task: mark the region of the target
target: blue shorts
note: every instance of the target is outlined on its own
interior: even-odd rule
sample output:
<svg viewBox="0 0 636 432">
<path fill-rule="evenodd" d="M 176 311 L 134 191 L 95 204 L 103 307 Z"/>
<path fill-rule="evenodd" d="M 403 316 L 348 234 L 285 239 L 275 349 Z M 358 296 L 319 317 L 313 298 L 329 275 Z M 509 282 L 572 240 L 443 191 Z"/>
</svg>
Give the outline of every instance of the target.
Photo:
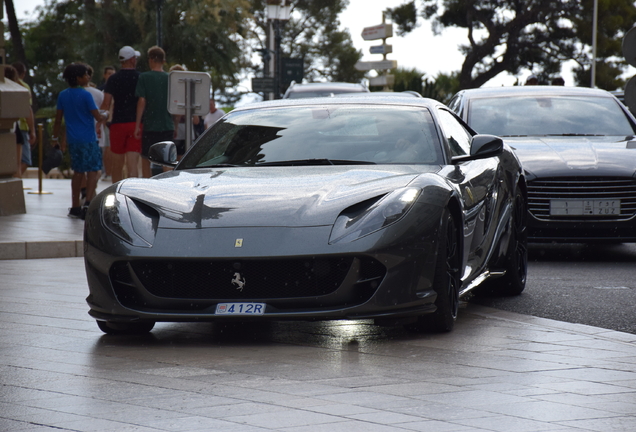
<svg viewBox="0 0 636 432">
<path fill-rule="evenodd" d="M 87 172 L 100 171 L 102 167 L 102 153 L 97 141 L 90 143 L 79 144 L 75 143 L 69 143 L 69 153 L 71 157 L 71 167 L 74 172 L 83 173 Z"/>
<path fill-rule="evenodd" d="M 23 138 L 21 162 L 27 165 L 27 166 L 31 166 L 32 162 L 31 155 L 31 148 L 29 140 L 29 133 L 24 131 L 20 130 L 20 134 L 21 133 Z"/>
</svg>

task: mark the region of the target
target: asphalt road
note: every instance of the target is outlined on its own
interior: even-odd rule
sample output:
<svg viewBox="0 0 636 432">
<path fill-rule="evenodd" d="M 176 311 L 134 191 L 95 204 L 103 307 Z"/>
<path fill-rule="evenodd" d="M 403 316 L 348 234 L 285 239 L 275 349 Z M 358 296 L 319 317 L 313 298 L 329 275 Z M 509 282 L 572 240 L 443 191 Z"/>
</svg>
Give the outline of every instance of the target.
<svg viewBox="0 0 636 432">
<path fill-rule="evenodd" d="M 503 298 L 479 297 L 471 297 L 471 302 L 513 312 L 563 321 L 588 325 L 636 334 L 636 318 L 634 312 L 636 304 L 636 243 L 626 243 L 617 245 L 549 244 L 531 244 L 529 255 L 529 274 L 525 290 L 520 296 Z"/>
</svg>

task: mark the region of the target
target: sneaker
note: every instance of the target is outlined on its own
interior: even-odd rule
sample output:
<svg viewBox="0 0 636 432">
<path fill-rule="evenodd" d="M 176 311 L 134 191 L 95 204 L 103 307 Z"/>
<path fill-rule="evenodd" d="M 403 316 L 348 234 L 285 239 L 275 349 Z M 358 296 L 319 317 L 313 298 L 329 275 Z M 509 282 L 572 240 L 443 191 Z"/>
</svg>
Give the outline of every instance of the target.
<svg viewBox="0 0 636 432">
<path fill-rule="evenodd" d="M 89 205 L 90 205 L 90 202 L 85 202 L 80 211 L 80 219 L 85 220 Z"/>
<path fill-rule="evenodd" d="M 68 217 L 77 218 L 81 218 L 82 214 L 82 210 L 81 207 L 70 207 L 69 210 Z"/>
<path fill-rule="evenodd" d="M 86 188 L 81 188 L 80 195 L 80 200 L 81 206 L 85 205 L 86 195 Z"/>
</svg>

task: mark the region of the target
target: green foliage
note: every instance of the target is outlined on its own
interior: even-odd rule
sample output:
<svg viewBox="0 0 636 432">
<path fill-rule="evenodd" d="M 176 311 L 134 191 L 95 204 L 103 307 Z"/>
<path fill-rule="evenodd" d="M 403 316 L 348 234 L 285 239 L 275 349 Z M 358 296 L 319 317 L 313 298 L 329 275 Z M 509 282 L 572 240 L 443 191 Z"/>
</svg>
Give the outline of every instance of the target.
<svg viewBox="0 0 636 432">
<path fill-rule="evenodd" d="M 603 89 L 612 90 L 624 87 L 625 82 L 620 76 L 626 69 L 627 65 L 622 55 L 622 38 L 627 31 L 631 29 L 636 21 L 636 7 L 632 0 L 600 0 L 598 4 L 597 60 L 596 71 L 596 86 Z M 573 21 L 577 37 L 584 43 L 586 48 L 592 45 L 593 0 L 583 0 L 581 12 Z M 591 86 L 591 49 L 583 49 L 576 58 L 579 64 L 574 70 L 576 85 Z"/>
<path fill-rule="evenodd" d="M 89 1 L 58 0 L 47 3 L 35 21 L 22 26 L 28 61 L 34 80 L 33 90 L 39 106 L 53 106 L 60 91 L 67 87 L 60 74 L 68 63 L 80 61 L 92 65 L 96 71 L 95 79 L 99 85 L 102 67 L 109 65 L 118 66 L 118 50 L 128 44 L 143 53 L 137 67 L 141 70 L 147 70 L 145 51 L 156 43 L 156 2 L 135 0 L 106 0 L 96 3 Z M 245 32 L 243 23 L 250 18 L 249 3 L 245 0 L 164 0 L 162 10 L 163 46 L 170 64 L 184 64 L 188 69 L 210 72 L 213 88 L 221 92 L 238 84 L 241 70 L 248 63 L 240 44 Z M 7 57 L 11 59 L 12 48 L 10 44 Z"/>
<path fill-rule="evenodd" d="M 59 93 L 67 84 L 60 78 L 66 64 L 79 61 L 90 64 L 95 70 L 94 83 L 100 84 L 101 72 L 106 65 L 118 66 L 118 50 L 128 44 L 143 53 L 137 66 L 140 71 L 147 70 L 145 51 L 157 43 L 157 0 L 50 0 L 38 13 L 33 22 L 22 23 L 21 28 L 35 96 L 39 107 L 54 106 Z M 183 64 L 189 70 L 204 71 L 210 74 L 216 97 L 220 104 L 232 105 L 246 92 L 238 89 L 240 80 L 253 77 L 262 66 L 251 59 L 256 49 L 265 47 L 267 20 L 265 16 L 266 0 L 162 0 L 162 46 L 166 52 L 168 65 Z M 354 48 L 349 33 L 341 30 L 338 16 L 347 5 L 347 0 L 296 0 L 293 4 L 293 16 L 282 31 L 282 57 L 304 58 L 305 81 L 337 81 L 360 82 L 365 73 L 355 70 L 354 66 L 363 54 Z M 14 50 L 10 40 L 7 44 L 8 62 L 15 61 Z"/>
<path fill-rule="evenodd" d="M 395 78 L 395 82 L 393 88 L 394 92 L 400 92 L 409 90 L 422 94 L 423 87 L 422 84 L 424 73 L 419 71 L 415 68 L 411 69 L 397 68 L 391 71 L 391 73 Z"/>
<path fill-rule="evenodd" d="M 433 79 L 426 77 L 424 73 L 416 69 L 397 68 L 391 71 L 391 74 L 395 76 L 395 83 L 393 89 L 394 92 L 413 91 L 419 93 L 424 97 L 434 99 L 446 104 L 459 89 L 459 84 L 458 73 L 454 73 L 449 75 L 440 73 Z"/>
<path fill-rule="evenodd" d="M 410 1 L 397 7 L 388 9 L 385 11 L 386 17 L 390 19 L 396 26 L 396 32 L 398 36 L 404 36 L 417 27 L 417 8 L 414 0 Z"/>
<path fill-rule="evenodd" d="M 365 72 L 357 71 L 354 67 L 355 63 L 362 57 L 362 52 L 355 49 L 348 31 L 339 30 L 340 24 L 338 16 L 348 4 L 347 0 L 298 0 L 293 2 L 291 18 L 285 24 L 281 34 L 281 43 L 282 57 L 293 58 L 302 58 L 304 66 L 304 82 L 331 81 L 360 82 L 365 76 Z M 268 21 L 265 15 L 265 0 L 251 0 L 255 20 L 250 32 L 254 41 L 251 46 L 267 47 L 267 37 Z M 257 72 L 261 66 L 254 64 L 252 69 Z M 287 89 L 281 88 L 281 95 Z"/>
<path fill-rule="evenodd" d="M 419 0 L 419 13 L 422 18 L 432 20 L 434 31 L 440 32 L 446 27 L 459 27 L 467 29 L 468 39 L 467 43 L 458 47 L 466 57 L 458 76 L 461 88 L 479 87 L 502 72 L 517 74 L 521 68 L 529 68 L 538 73 L 544 70 L 552 71 L 560 69 L 560 65 L 563 61 L 574 58 L 578 41 L 570 20 L 580 12 L 580 2 L 575 0 Z M 397 23 L 400 31 L 405 32 L 416 24 L 417 18 L 409 14 L 403 14 L 404 19 Z M 401 11 L 397 8 L 387 10 L 392 16 Z"/>
</svg>

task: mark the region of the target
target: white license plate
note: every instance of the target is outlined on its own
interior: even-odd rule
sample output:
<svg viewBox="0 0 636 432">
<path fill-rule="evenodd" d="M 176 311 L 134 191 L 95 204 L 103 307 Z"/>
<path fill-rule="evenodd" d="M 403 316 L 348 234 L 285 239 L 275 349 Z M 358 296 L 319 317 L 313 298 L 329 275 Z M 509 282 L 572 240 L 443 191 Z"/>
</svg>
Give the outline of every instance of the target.
<svg viewBox="0 0 636 432">
<path fill-rule="evenodd" d="M 263 315 L 265 308 L 265 303 L 237 303 L 234 302 L 230 303 L 221 303 L 217 304 L 215 315 Z"/>
<path fill-rule="evenodd" d="M 619 200 L 550 200 L 550 216 L 620 216 L 621 201 Z"/>
</svg>

